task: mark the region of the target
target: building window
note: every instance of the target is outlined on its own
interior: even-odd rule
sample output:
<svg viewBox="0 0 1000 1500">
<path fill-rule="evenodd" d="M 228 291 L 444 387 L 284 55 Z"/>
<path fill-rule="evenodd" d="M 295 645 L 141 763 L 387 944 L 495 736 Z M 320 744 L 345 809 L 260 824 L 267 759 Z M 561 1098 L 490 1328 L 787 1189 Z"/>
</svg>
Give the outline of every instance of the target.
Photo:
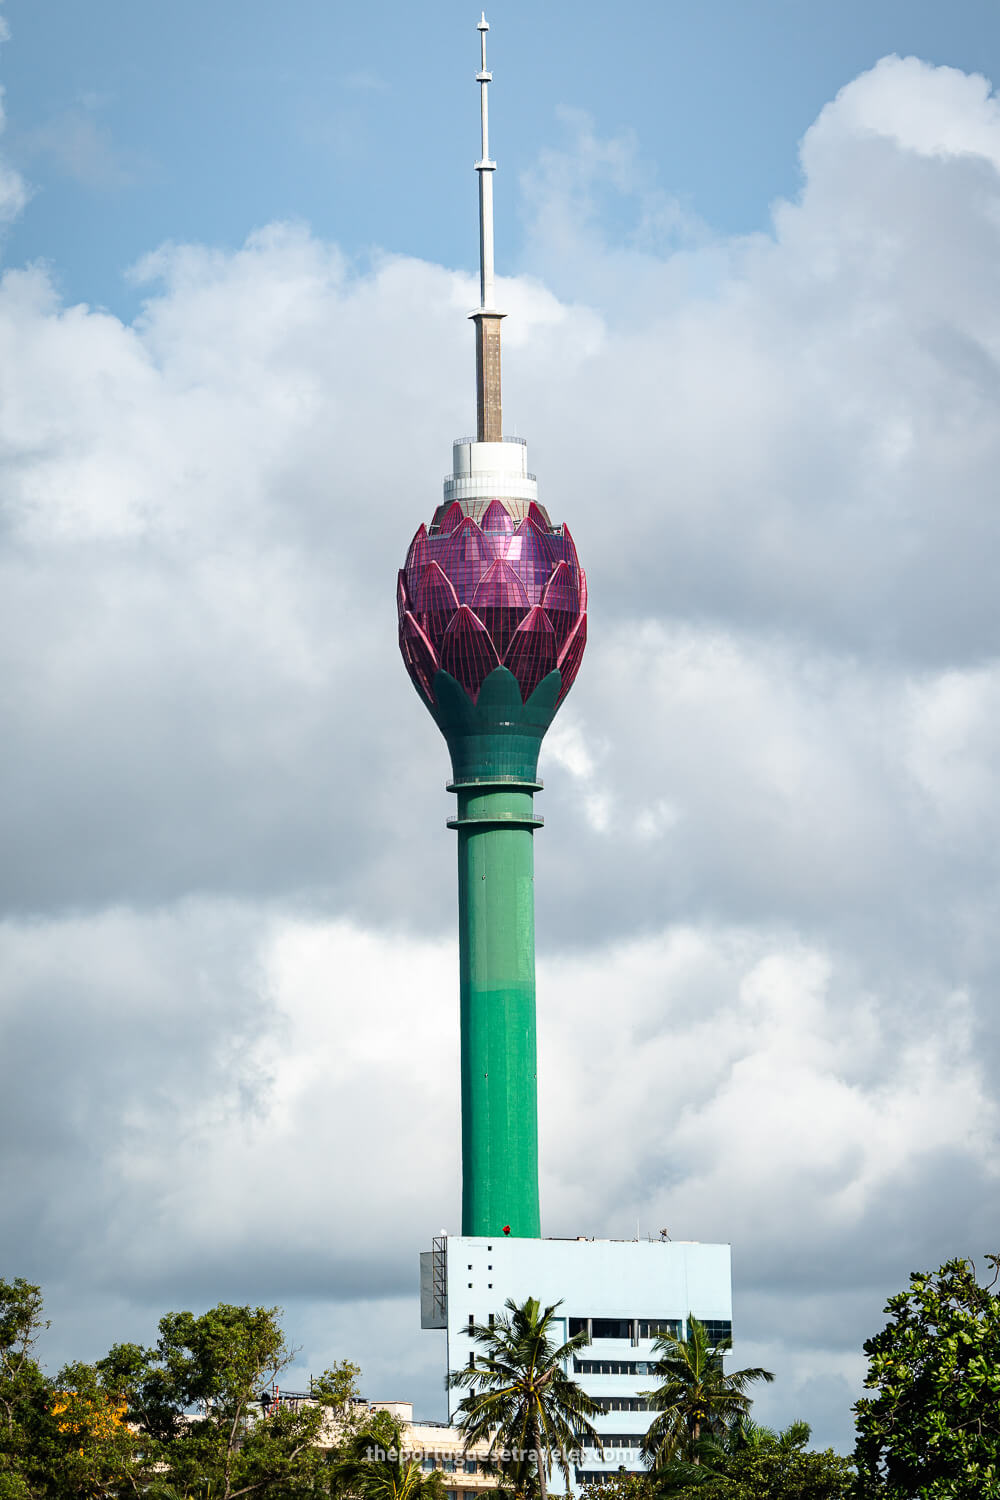
<svg viewBox="0 0 1000 1500">
<path fill-rule="evenodd" d="M 626 1449 L 637 1449 L 641 1447 L 645 1434 L 641 1433 L 610 1433 L 600 1432 L 603 1447 L 605 1461 L 613 1461 L 611 1455 L 613 1450 Z M 593 1451 L 597 1457 L 596 1449 L 590 1449 L 588 1444 L 588 1451 Z"/>
<path fill-rule="evenodd" d="M 609 1396 L 593 1398 L 603 1411 L 609 1412 L 620 1411 L 634 1412 L 651 1410 L 648 1400 L 638 1396 Z"/>
<path fill-rule="evenodd" d="M 568 1321 L 569 1331 L 570 1337 L 583 1333 L 587 1335 L 589 1340 L 589 1320 L 586 1318 L 574 1317 L 570 1317 Z"/>
<path fill-rule="evenodd" d="M 435 1460 L 431 1457 L 425 1457 L 422 1461 L 421 1468 L 425 1471 L 432 1471 L 436 1468 Z"/>
<path fill-rule="evenodd" d="M 591 1319 L 591 1339 L 630 1339 L 632 1335 L 632 1325 L 630 1320 L 614 1319 Z"/>
<path fill-rule="evenodd" d="M 651 1320 L 639 1320 L 639 1338 L 646 1340 L 662 1335 L 679 1338 L 681 1331 L 681 1321 L 677 1319 L 660 1318 Z"/>
<path fill-rule="evenodd" d="M 453 1458 L 447 1458 L 442 1460 L 442 1470 L 447 1473 L 452 1473 L 456 1472 L 456 1460 Z"/>
<path fill-rule="evenodd" d="M 604 1360 L 589 1360 L 574 1358 L 574 1372 L 579 1374 L 600 1375 L 644 1376 L 656 1374 L 656 1364 L 652 1361 Z"/>
<path fill-rule="evenodd" d="M 473 1458 L 465 1458 L 463 1462 L 463 1469 L 466 1474 L 477 1474 L 477 1461 Z"/>
</svg>

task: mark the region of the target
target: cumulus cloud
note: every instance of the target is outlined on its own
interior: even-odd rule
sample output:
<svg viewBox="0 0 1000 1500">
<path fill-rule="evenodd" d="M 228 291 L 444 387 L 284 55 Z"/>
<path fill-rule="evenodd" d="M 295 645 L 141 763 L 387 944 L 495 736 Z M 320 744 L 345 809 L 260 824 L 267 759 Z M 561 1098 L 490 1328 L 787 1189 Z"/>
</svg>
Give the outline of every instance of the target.
<svg viewBox="0 0 1000 1500">
<path fill-rule="evenodd" d="M 776 207 L 772 234 L 723 242 L 642 187 L 633 142 L 600 142 L 577 120 L 572 172 L 549 155 L 525 187 L 531 234 L 522 275 L 505 282 L 507 414 L 528 437 L 548 509 L 571 524 L 591 579 L 592 640 L 582 674 L 545 747 L 546 828 L 537 841 L 543 1193 L 548 1231 L 622 1234 L 669 1225 L 678 1236 L 733 1241 L 739 1348 L 780 1372 L 762 1412 L 846 1442 L 861 1341 L 908 1270 L 989 1242 L 981 1205 L 995 1192 L 997 703 L 1000 690 L 995 600 L 1000 122 L 983 79 L 889 58 L 840 92 L 802 141 L 802 194 Z M 458 1217 L 455 900 L 444 747 L 395 657 L 393 580 L 410 535 L 435 507 L 452 437 L 469 426 L 471 277 L 395 255 L 361 272 L 299 225 L 273 225 L 230 254 L 188 244 L 155 249 L 134 273 L 147 298 L 135 324 L 62 302 L 43 269 L 10 269 L 0 285 L 0 719 L 3 735 L 0 1009 L 14 1085 L 5 1095 L 5 1266 L 51 1285 L 68 1353 L 96 1354 L 115 1335 L 148 1336 L 159 1310 L 229 1297 L 286 1302 L 312 1368 L 348 1354 L 388 1381 L 385 1346 L 399 1352 L 390 1393 L 440 1405 L 437 1340 L 416 1334 L 415 1252 Z M 635 197 L 637 232 L 625 248 L 603 242 L 599 201 L 606 190 Z M 572 259 L 552 253 L 579 198 L 591 217 Z"/>
</svg>

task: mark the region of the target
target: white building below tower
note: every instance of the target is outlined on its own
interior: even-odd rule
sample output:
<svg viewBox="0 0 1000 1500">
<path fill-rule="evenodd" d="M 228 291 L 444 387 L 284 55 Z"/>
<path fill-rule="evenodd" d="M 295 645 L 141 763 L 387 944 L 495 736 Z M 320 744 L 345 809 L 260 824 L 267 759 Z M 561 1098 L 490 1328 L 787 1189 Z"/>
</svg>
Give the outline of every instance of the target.
<svg viewBox="0 0 1000 1500">
<path fill-rule="evenodd" d="M 566 1370 L 603 1409 L 594 1423 L 604 1442 L 604 1455 L 585 1449 L 575 1474 L 576 1485 L 619 1470 L 642 1470 L 639 1448 L 653 1416 L 640 1393 L 652 1388 L 653 1340 L 660 1331 L 685 1334 L 688 1315 L 694 1314 L 715 1338 L 732 1336 L 730 1246 L 695 1242 L 484 1238 L 441 1235 L 421 1258 L 421 1326 L 446 1330 L 448 1372 L 466 1367 L 475 1348 L 467 1335 L 471 1324 L 484 1324 L 502 1312 L 508 1297 L 519 1305 L 532 1296 L 544 1306 L 561 1301 L 556 1337 L 562 1342 L 583 1329 L 591 1339 Z M 463 1397 L 462 1389 L 449 1390 L 449 1417 Z"/>
</svg>

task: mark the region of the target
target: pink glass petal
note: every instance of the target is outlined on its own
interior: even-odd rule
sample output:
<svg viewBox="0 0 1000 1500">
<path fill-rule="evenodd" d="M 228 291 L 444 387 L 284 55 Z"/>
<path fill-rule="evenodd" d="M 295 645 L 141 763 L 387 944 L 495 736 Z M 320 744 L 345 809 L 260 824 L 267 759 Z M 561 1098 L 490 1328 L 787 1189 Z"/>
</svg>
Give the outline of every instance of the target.
<svg viewBox="0 0 1000 1500">
<path fill-rule="evenodd" d="M 529 503 L 527 518 L 533 522 L 541 531 L 548 532 L 551 528 L 551 524 L 547 515 L 537 503 L 533 501 Z"/>
<path fill-rule="evenodd" d="M 475 521 L 466 516 L 461 524 L 445 541 L 441 550 L 436 554 L 444 571 L 454 587 L 460 603 L 471 604 L 478 582 L 494 560 L 494 549 L 489 545 Z"/>
<path fill-rule="evenodd" d="M 523 702 L 527 700 L 539 682 L 555 668 L 557 655 L 554 630 L 541 605 L 535 605 L 517 628 L 505 655 L 504 664 L 518 680 Z"/>
<path fill-rule="evenodd" d="M 562 528 L 563 550 L 563 554 L 570 563 L 574 571 L 579 571 L 579 562 L 574 540 L 568 526 L 564 524 Z"/>
<path fill-rule="evenodd" d="M 568 562 L 564 558 L 556 566 L 545 587 L 541 603 L 555 630 L 557 650 L 561 650 L 572 630 L 580 614 L 578 581 Z"/>
<path fill-rule="evenodd" d="M 483 532 L 495 532 L 514 533 L 514 521 L 507 509 L 499 499 L 492 499 L 487 507 L 479 523 Z"/>
<path fill-rule="evenodd" d="M 424 632 L 435 646 L 439 646 L 448 625 L 460 604 L 451 583 L 438 564 L 432 561 L 425 567 L 413 596 L 412 612 Z"/>
<path fill-rule="evenodd" d="M 407 588 L 404 570 L 399 570 L 397 582 L 397 611 L 399 624 L 402 625 L 403 616 L 410 607 L 410 600 Z"/>
<path fill-rule="evenodd" d="M 462 686 L 472 699 L 476 700 L 485 677 L 500 664 L 488 631 L 467 605 L 463 604 L 453 618 L 444 636 L 441 648 L 441 664 Z"/>
<path fill-rule="evenodd" d="M 529 518 L 525 518 L 517 528 L 507 547 L 507 559 L 513 565 L 526 589 L 530 603 L 535 604 L 540 602 L 543 589 L 561 555 L 558 539 L 542 531 Z"/>
<path fill-rule="evenodd" d="M 558 667 L 562 677 L 562 685 L 557 702 L 561 702 L 572 685 L 581 664 L 586 644 L 587 622 L 587 614 L 581 614 L 580 619 L 559 656 Z"/>
<path fill-rule="evenodd" d="M 499 657 L 503 658 L 510 640 L 518 626 L 529 610 L 529 602 L 525 589 L 513 568 L 502 559 L 497 559 L 482 577 L 474 595 L 473 608 L 489 632 Z"/>
<path fill-rule="evenodd" d="M 411 543 L 404 568 L 407 584 L 411 594 L 415 587 L 423 570 L 429 559 L 427 528 L 422 523 Z"/>
<path fill-rule="evenodd" d="M 588 601 L 587 584 L 586 575 L 582 567 L 579 570 L 580 604 L 581 613 L 587 613 Z"/>
<path fill-rule="evenodd" d="M 439 533 L 444 534 L 449 534 L 457 530 L 465 518 L 461 505 L 455 500 L 445 513 L 439 525 Z"/>
<path fill-rule="evenodd" d="M 400 647 L 409 675 L 429 703 L 434 703 L 433 681 L 440 664 L 432 645 L 411 613 L 407 612 L 403 618 L 400 630 Z"/>
</svg>

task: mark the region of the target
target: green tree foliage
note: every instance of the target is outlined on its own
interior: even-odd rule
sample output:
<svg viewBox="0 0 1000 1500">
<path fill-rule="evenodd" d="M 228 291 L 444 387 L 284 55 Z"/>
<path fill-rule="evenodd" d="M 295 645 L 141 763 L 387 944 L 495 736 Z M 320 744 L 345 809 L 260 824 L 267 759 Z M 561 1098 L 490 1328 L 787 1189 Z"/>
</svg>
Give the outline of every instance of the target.
<svg viewBox="0 0 1000 1500">
<path fill-rule="evenodd" d="M 795 1448 L 785 1449 L 777 1446 L 752 1448 L 727 1457 L 720 1472 L 705 1466 L 696 1480 L 697 1469 L 692 1466 L 687 1482 L 665 1487 L 661 1484 L 657 1493 L 672 1500 L 850 1500 L 854 1493 L 854 1470 L 851 1461 L 828 1450 L 817 1452 Z M 668 1465 L 658 1477 L 665 1480 L 672 1466 Z"/>
<path fill-rule="evenodd" d="M 687 1339 L 659 1334 L 653 1348 L 659 1356 L 653 1371 L 662 1381 L 656 1389 L 647 1393 L 652 1408 L 658 1412 L 644 1439 L 643 1454 L 657 1468 L 678 1458 L 698 1467 L 705 1456 L 705 1440 L 721 1442 L 731 1430 L 746 1419 L 752 1402 L 746 1391 L 753 1383 L 773 1381 L 773 1374 L 757 1366 L 726 1374 L 723 1367 L 723 1355 L 732 1346 L 728 1337 L 711 1344 L 703 1324 L 689 1314 Z"/>
<path fill-rule="evenodd" d="M 160 1322 L 157 1346 L 118 1345 L 94 1365 L 75 1362 L 49 1379 L 34 1356 L 38 1335 L 44 1327 L 40 1288 L 21 1280 L 0 1281 L 0 1500 L 118 1500 L 143 1494 L 151 1500 L 286 1500 L 331 1493 L 339 1450 L 349 1441 L 357 1422 L 352 1416 L 358 1368 L 344 1361 L 313 1384 L 310 1401 L 263 1410 L 259 1398 L 293 1359 L 281 1330 L 278 1310 L 221 1305 L 200 1316 L 187 1312 L 168 1314 Z M 399 1500 L 424 1500 L 416 1491 Z"/>
<path fill-rule="evenodd" d="M 779 1433 L 746 1420 L 726 1437 L 725 1443 L 703 1438 L 699 1465 L 679 1458 L 645 1474 L 619 1474 L 601 1484 L 584 1487 L 584 1500 L 853 1500 L 854 1469 L 851 1461 L 828 1450 L 822 1452 L 806 1451 L 811 1431 L 806 1422 L 794 1422 Z"/>
<path fill-rule="evenodd" d="M 911 1274 L 909 1289 L 890 1298 L 885 1309 L 890 1318 L 885 1328 L 863 1345 L 869 1360 L 865 1386 L 874 1393 L 856 1404 L 857 1438 L 855 1453 L 861 1497 L 908 1500 L 915 1495 L 930 1500 L 984 1500 L 1000 1496 L 1000 1301 L 993 1290 L 1000 1267 L 1000 1257 L 989 1255 L 993 1276 L 988 1286 L 979 1282 L 972 1262 L 956 1258 L 934 1272 Z"/>
<path fill-rule="evenodd" d="M 599 1483 L 589 1483 L 581 1487 L 581 1500 L 655 1500 L 656 1494 L 651 1477 L 648 1473 L 621 1472 L 611 1475 Z"/>
<path fill-rule="evenodd" d="M 123 1407 L 114 1393 L 105 1388 L 94 1368 L 84 1364 L 69 1365 L 52 1380 L 44 1374 L 34 1354 L 39 1333 L 49 1325 L 42 1319 L 42 1298 L 40 1288 L 19 1278 L 11 1282 L 0 1280 L 0 1500 L 30 1500 L 43 1496 L 56 1500 L 81 1500 L 133 1492 L 132 1478 L 140 1473 L 135 1436 L 125 1424 Z"/>
<path fill-rule="evenodd" d="M 800 1420 L 794 1421 L 780 1432 L 754 1422 L 748 1417 L 735 1424 L 726 1438 L 726 1449 L 733 1454 L 748 1452 L 788 1452 L 805 1450 L 811 1436 L 811 1428 L 809 1423 Z"/>
<path fill-rule="evenodd" d="M 489 1442 L 502 1485 L 528 1500 L 547 1500 L 547 1481 L 555 1459 L 569 1486 L 571 1453 L 584 1443 L 600 1448 L 600 1440 L 590 1420 L 601 1409 L 564 1370 L 564 1365 L 587 1340 L 582 1333 L 559 1345 L 554 1336 L 554 1321 L 559 1302 L 542 1310 L 538 1301 L 530 1298 L 521 1307 L 509 1298 L 494 1327 L 475 1325 L 470 1331 L 478 1350 L 470 1367 L 453 1373 L 450 1384 L 470 1389 L 458 1407 L 459 1424 L 467 1447 L 477 1442 Z"/>
<path fill-rule="evenodd" d="M 0 1500 L 23 1500 L 32 1495 L 32 1483 L 41 1473 L 41 1449 L 49 1446 L 54 1433 L 47 1421 L 49 1387 L 34 1356 L 34 1349 L 39 1332 L 46 1326 L 42 1318 L 42 1299 L 39 1287 L 18 1278 L 11 1282 L 0 1280 Z"/>
<path fill-rule="evenodd" d="M 221 1304 L 205 1314 L 171 1313 L 161 1319 L 156 1347 L 147 1351 L 134 1345 L 116 1345 L 96 1367 L 106 1386 L 119 1394 L 155 1461 L 158 1480 L 183 1494 L 209 1491 L 213 1500 L 306 1493 L 321 1484 L 330 1456 L 317 1442 L 325 1425 L 342 1413 L 355 1390 L 356 1367 L 343 1363 L 314 1383 L 311 1402 L 281 1405 L 265 1414 L 260 1405 L 261 1392 L 270 1388 L 295 1357 L 283 1338 L 278 1309 Z"/>
</svg>

